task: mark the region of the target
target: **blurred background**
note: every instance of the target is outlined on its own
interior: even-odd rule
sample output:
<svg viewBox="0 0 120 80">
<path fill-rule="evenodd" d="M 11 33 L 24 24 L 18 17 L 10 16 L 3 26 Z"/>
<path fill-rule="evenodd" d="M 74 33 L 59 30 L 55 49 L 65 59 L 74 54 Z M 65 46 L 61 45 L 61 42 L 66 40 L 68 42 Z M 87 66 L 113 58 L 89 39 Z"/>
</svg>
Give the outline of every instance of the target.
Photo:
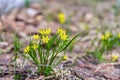
<svg viewBox="0 0 120 80">
<path fill-rule="evenodd" d="M 61 27 L 67 30 L 67 33 L 72 37 L 76 34 L 80 32 L 80 36 L 73 43 L 70 48 L 68 48 L 67 54 L 68 56 L 71 60 L 77 57 L 82 57 L 90 53 L 97 53 L 96 47 L 97 48 L 99 52 L 99 48 L 101 48 L 101 36 L 107 32 L 109 32 L 113 35 L 117 35 L 119 32 L 119 37 L 120 35 L 120 0 L 0 0 L 0 56 L 0 64 L 9 64 L 10 62 L 11 56 L 13 52 L 14 47 L 13 46 L 13 34 L 16 34 L 21 42 L 24 44 L 23 47 L 28 43 L 30 35 L 32 34 L 36 34 L 40 28 L 51 28 L 53 34 L 55 33 L 58 27 Z M 92 64 L 95 63 L 95 67 L 98 62 L 99 61 L 92 57 L 92 59 L 88 57 L 82 60 L 78 58 L 77 63 L 77 68 L 79 69 L 83 64 L 87 66 Z M 111 60 L 111 53 L 118 55 L 119 55 L 120 51 L 120 47 L 118 46 L 114 46 L 114 44 L 112 44 L 112 49 L 105 51 L 103 57 L 109 61 Z M 115 78 L 110 79 L 113 80 L 119 80 L 120 78 L 116 79 L 117 77 Z M 120 76 L 118 74 L 114 74 L 114 76 L 116 75 Z M 7 55 L 6 59 L 3 58 Z M 120 59 L 117 60 L 119 63 Z M 116 42 L 114 41 L 114 39 L 112 43 Z M 113 71 L 107 73 L 107 74 L 112 72 Z M 87 80 L 91 80 L 89 79 L 84 79 Z"/>
<path fill-rule="evenodd" d="M 38 29 L 41 28 L 50 27 L 52 30 L 54 34 L 58 27 L 62 27 L 67 29 L 69 33 L 70 33 L 73 35 L 79 32 L 81 32 L 80 40 L 81 39 L 82 39 L 79 45 L 79 48 L 75 48 L 76 50 L 76 52 L 80 52 L 80 50 L 84 50 L 84 49 L 81 49 L 82 45 L 84 44 L 84 40 L 88 40 L 88 44 L 87 44 L 84 46 L 86 52 L 86 46 L 89 47 L 87 46 L 91 47 L 91 45 L 88 45 L 89 43 L 89 36 L 94 37 L 98 36 L 100 38 L 101 35 L 106 31 L 112 31 L 114 34 L 120 31 L 118 27 L 119 27 L 120 23 L 119 24 L 120 18 L 120 0 L 76 0 L 15 0 L 17 1 L 11 0 L 1 0 L 0 3 L 0 13 L 1 17 L 0 32 L 0 41 L 11 43 L 12 42 L 11 38 L 13 33 L 17 34 L 22 37 L 26 37 L 30 34 L 38 33 Z M 60 22 L 59 17 L 60 14 L 62 14 L 62 19 L 64 19 L 64 22 L 62 23 Z"/>
</svg>

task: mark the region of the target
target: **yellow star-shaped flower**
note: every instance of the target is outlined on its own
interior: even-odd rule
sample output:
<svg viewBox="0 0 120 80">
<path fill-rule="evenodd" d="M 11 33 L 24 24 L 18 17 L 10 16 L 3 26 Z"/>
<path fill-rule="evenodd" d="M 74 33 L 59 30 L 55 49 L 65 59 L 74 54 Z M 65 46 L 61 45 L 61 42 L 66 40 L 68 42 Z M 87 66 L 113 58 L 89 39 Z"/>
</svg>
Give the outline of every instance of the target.
<svg viewBox="0 0 120 80">
<path fill-rule="evenodd" d="M 106 40 L 106 36 L 104 35 L 102 35 L 101 38 L 102 40 Z"/>
<path fill-rule="evenodd" d="M 30 50 L 30 46 L 28 46 L 24 48 L 24 53 L 28 53 Z"/>
<path fill-rule="evenodd" d="M 34 39 L 38 40 L 39 39 L 39 35 L 38 34 L 34 34 L 33 37 Z"/>
<path fill-rule="evenodd" d="M 64 40 L 68 40 L 68 36 L 65 34 L 61 34 L 63 35 L 60 35 L 61 40 L 66 41 Z"/>
<path fill-rule="evenodd" d="M 64 55 L 63 58 L 63 60 L 68 60 L 68 56 L 66 55 Z"/>
<path fill-rule="evenodd" d="M 44 43 L 48 43 L 48 42 L 50 38 L 47 36 L 42 36 L 42 40 Z"/>
<path fill-rule="evenodd" d="M 119 55 L 115 54 L 113 55 L 112 55 L 111 59 L 112 57 L 112 61 L 117 61 L 119 57 Z"/>
<path fill-rule="evenodd" d="M 112 35 L 110 34 L 112 33 L 108 32 L 104 35 L 108 38 Z"/>
<path fill-rule="evenodd" d="M 59 22 L 62 24 L 66 23 L 65 22 L 65 14 L 63 13 L 59 13 L 58 16 Z"/>
<path fill-rule="evenodd" d="M 119 32 L 117 36 L 118 36 L 119 39 L 120 37 L 120 33 Z"/>
<path fill-rule="evenodd" d="M 47 29 L 40 29 L 39 31 L 41 35 L 47 35 L 51 34 L 51 29 L 49 28 L 45 28 Z"/>
<path fill-rule="evenodd" d="M 35 50 L 39 47 L 35 44 L 33 44 L 32 48 Z"/>
<path fill-rule="evenodd" d="M 59 35 L 61 40 L 65 40 L 64 41 L 68 39 L 68 35 L 67 37 L 66 32 L 64 29 L 58 28 L 57 32 Z"/>
<path fill-rule="evenodd" d="M 57 33 L 61 34 L 64 30 L 65 31 L 64 29 L 58 28 Z"/>
<path fill-rule="evenodd" d="M 101 37 L 102 40 L 106 40 L 110 38 L 112 34 L 109 32 L 108 32 L 103 35 Z"/>
</svg>

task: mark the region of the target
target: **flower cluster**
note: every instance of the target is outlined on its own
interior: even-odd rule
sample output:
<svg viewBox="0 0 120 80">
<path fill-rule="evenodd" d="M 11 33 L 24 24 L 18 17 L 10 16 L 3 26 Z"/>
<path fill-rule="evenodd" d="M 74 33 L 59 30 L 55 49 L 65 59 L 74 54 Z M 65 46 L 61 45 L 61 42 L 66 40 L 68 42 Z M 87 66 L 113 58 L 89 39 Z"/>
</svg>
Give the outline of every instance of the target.
<svg viewBox="0 0 120 80">
<path fill-rule="evenodd" d="M 50 39 L 48 35 L 52 34 L 51 33 L 51 29 L 49 28 L 45 28 L 47 29 L 40 29 L 39 32 L 42 36 L 42 41 L 45 43 L 47 43 L 49 40 Z"/>
<path fill-rule="evenodd" d="M 24 49 L 24 53 L 26 53 L 28 54 L 31 59 L 36 65 L 38 69 L 38 72 L 41 74 L 49 75 L 53 71 L 51 66 L 56 66 L 63 60 L 67 60 L 68 58 L 68 56 L 62 51 L 66 50 L 66 49 L 78 35 L 77 35 L 71 39 L 67 39 L 69 38 L 64 29 L 58 28 L 58 29 L 55 35 L 51 36 L 53 35 L 49 35 L 51 34 L 51 29 L 49 28 L 44 28 L 46 29 L 41 29 L 39 30 L 39 34 L 34 34 L 31 39 L 30 44 L 25 48 Z M 45 65 L 50 65 L 48 66 L 41 66 L 38 64 Z M 26 54 L 24 54 L 26 56 L 27 58 Z M 59 58 L 57 57 L 60 56 Z"/>
<path fill-rule="evenodd" d="M 39 29 L 39 33 L 41 34 L 35 34 L 31 37 L 34 39 L 30 42 L 32 42 L 32 46 L 28 45 L 25 49 L 24 47 L 24 53 L 28 53 L 30 50 L 30 48 L 33 48 L 35 51 L 38 47 L 38 46 L 36 42 L 37 40 L 41 39 L 42 42 L 47 44 L 50 39 L 51 29 L 49 28 L 43 28 L 45 29 L 41 28 L 43 29 Z M 64 41 L 68 40 L 68 35 L 67 35 L 65 30 L 61 28 L 58 28 L 57 33 L 59 35 L 60 39 Z"/>
<path fill-rule="evenodd" d="M 99 50 L 97 49 L 96 48 L 95 55 L 98 59 L 100 62 L 103 58 L 103 53 L 105 53 L 107 51 L 111 50 L 116 46 L 120 46 L 120 33 L 114 34 L 111 32 L 106 32 L 105 34 L 101 36 L 100 43 L 101 46 Z M 117 61 L 119 57 L 118 55 L 112 55 L 111 58 L 112 61 Z"/>
</svg>

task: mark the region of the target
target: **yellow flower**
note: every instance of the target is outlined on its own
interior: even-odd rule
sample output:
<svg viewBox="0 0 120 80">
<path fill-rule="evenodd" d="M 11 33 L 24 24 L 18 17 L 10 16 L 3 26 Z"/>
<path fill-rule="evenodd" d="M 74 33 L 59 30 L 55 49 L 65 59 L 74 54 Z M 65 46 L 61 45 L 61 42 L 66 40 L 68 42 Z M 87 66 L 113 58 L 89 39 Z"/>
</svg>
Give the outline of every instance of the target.
<svg viewBox="0 0 120 80">
<path fill-rule="evenodd" d="M 106 35 L 102 35 L 101 38 L 102 40 L 106 40 L 111 37 L 111 33 L 107 32 L 107 33 L 104 34 Z"/>
<path fill-rule="evenodd" d="M 62 39 L 63 41 L 68 40 L 68 37 L 64 31 L 62 34 L 60 34 L 61 41 Z"/>
<path fill-rule="evenodd" d="M 38 34 L 34 34 L 33 37 L 34 39 L 38 40 L 39 39 L 39 35 Z"/>
<path fill-rule="evenodd" d="M 58 28 L 57 33 L 60 33 L 62 29 L 60 28 Z"/>
<path fill-rule="evenodd" d="M 51 34 L 51 29 L 49 28 L 45 28 L 47 29 L 40 29 L 39 31 L 41 35 L 47 35 Z"/>
<path fill-rule="evenodd" d="M 32 47 L 35 51 L 38 47 L 35 43 Z"/>
<path fill-rule="evenodd" d="M 66 30 L 59 28 L 58 27 L 57 33 L 61 34 L 62 33 Z"/>
<path fill-rule="evenodd" d="M 102 40 L 106 40 L 106 36 L 104 35 L 102 35 L 101 38 Z"/>
<path fill-rule="evenodd" d="M 42 39 L 43 42 L 46 43 L 48 42 L 50 38 L 47 36 L 43 36 Z"/>
<path fill-rule="evenodd" d="M 28 46 L 24 48 L 24 53 L 28 53 L 30 50 L 30 46 Z"/>
<path fill-rule="evenodd" d="M 119 55 L 115 54 L 113 55 L 112 56 L 112 61 L 117 61 L 119 57 Z"/>
<path fill-rule="evenodd" d="M 60 39 L 64 40 L 64 41 L 68 39 L 68 35 L 67 37 L 66 32 L 64 29 L 58 28 L 57 33 L 59 34 L 60 38 Z"/>
<path fill-rule="evenodd" d="M 105 34 L 106 38 L 109 38 L 111 35 L 112 34 L 108 32 Z"/>
<path fill-rule="evenodd" d="M 63 13 L 59 13 L 58 16 L 59 22 L 62 24 L 66 23 L 65 22 L 65 14 Z"/>
<path fill-rule="evenodd" d="M 66 55 L 64 55 L 63 58 L 63 60 L 68 60 L 68 56 Z"/>
<path fill-rule="evenodd" d="M 119 39 L 120 37 L 120 33 L 119 32 L 117 36 L 118 36 Z"/>
<path fill-rule="evenodd" d="M 39 29 L 39 32 L 42 36 L 44 34 L 44 30 L 43 29 Z"/>
</svg>

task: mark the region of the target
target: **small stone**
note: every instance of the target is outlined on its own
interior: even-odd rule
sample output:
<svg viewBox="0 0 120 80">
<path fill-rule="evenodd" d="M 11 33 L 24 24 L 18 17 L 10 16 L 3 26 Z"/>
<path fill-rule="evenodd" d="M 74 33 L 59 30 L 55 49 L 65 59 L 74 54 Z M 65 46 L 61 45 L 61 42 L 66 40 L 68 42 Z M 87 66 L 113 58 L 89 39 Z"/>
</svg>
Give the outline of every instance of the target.
<svg viewBox="0 0 120 80">
<path fill-rule="evenodd" d="M 38 11 L 32 8 L 28 8 L 27 11 L 26 11 L 28 16 L 30 17 L 34 17 L 38 12 Z"/>
</svg>

